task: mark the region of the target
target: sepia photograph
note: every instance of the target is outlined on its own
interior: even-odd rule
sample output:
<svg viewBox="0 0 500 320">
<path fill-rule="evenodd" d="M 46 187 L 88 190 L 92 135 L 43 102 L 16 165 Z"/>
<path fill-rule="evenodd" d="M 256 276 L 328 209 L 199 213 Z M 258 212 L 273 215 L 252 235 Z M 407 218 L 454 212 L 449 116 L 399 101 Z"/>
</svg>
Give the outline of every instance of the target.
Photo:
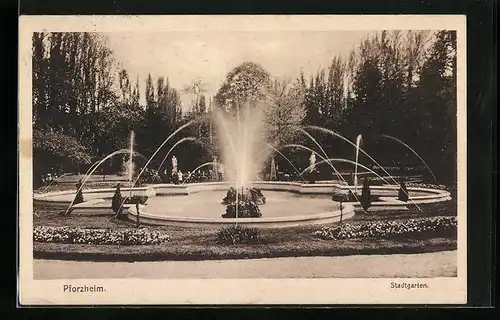
<svg viewBox="0 0 500 320">
<path fill-rule="evenodd" d="M 177 304 L 466 303 L 466 219 L 465 18 L 461 16 L 297 16 L 266 16 L 20 17 L 19 165 L 20 301 L 27 304 Z"/>
</svg>

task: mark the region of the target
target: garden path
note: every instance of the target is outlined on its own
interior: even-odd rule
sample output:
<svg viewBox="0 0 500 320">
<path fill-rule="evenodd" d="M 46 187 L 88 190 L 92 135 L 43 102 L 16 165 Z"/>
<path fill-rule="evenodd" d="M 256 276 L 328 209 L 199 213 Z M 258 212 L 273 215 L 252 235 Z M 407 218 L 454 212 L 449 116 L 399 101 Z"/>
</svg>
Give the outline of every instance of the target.
<svg viewBox="0 0 500 320">
<path fill-rule="evenodd" d="M 454 277 L 457 273 L 457 251 L 445 251 L 440 252 L 417 254 L 365 255 L 326 257 L 301 257 L 234 260 L 196 261 L 170 261 L 148 262 L 102 262 L 47 260 L 34 260 L 34 279 L 59 279 L 126 278 L 158 279 L 165 278 L 195 278 L 199 279 L 222 278 L 376 278 L 384 278 L 413 277 L 417 278 L 434 277 Z"/>
</svg>

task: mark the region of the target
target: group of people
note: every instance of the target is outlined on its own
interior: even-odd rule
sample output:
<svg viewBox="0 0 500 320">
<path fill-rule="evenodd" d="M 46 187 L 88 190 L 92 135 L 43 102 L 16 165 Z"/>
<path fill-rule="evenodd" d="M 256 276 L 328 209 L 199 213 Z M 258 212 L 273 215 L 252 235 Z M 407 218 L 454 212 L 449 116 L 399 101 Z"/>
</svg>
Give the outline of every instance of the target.
<svg viewBox="0 0 500 320">
<path fill-rule="evenodd" d="M 181 184 L 184 182 L 196 183 L 197 182 L 223 181 L 223 175 L 219 173 L 214 174 L 213 170 L 199 170 L 194 172 L 188 171 L 185 173 L 180 170 L 176 171 L 172 171 L 169 176 L 165 169 L 163 176 L 166 177 L 164 180 L 174 184 Z"/>
<path fill-rule="evenodd" d="M 183 182 L 184 176 L 183 172 L 180 170 L 178 171 L 173 171 L 171 174 L 170 178 L 170 182 L 174 183 L 175 184 L 181 184 Z"/>
</svg>

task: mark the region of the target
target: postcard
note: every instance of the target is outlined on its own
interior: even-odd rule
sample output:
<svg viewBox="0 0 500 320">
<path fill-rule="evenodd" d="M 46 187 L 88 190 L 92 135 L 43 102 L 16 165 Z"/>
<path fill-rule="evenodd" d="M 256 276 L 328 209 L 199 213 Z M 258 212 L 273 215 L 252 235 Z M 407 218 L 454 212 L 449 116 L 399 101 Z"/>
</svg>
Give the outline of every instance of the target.
<svg viewBox="0 0 500 320">
<path fill-rule="evenodd" d="M 204 15 L 110 16 L 19 16 L 19 229 L 18 295 L 20 306 L 63 305 L 265 305 L 463 304 L 467 302 L 466 119 L 466 16 L 452 15 Z"/>
</svg>

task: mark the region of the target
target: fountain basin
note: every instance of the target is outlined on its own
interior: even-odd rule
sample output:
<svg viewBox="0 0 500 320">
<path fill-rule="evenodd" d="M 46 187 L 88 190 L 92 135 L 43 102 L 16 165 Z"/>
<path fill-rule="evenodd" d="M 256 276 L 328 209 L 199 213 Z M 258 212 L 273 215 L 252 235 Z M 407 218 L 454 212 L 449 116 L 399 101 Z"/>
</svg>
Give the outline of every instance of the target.
<svg viewBox="0 0 500 320">
<path fill-rule="evenodd" d="M 122 196 L 134 195 L 149 196 L 146 205 L 140 205 L 140 219 L 142 224 L 193 227 L 218 227 L 236 223 L 254 227 L 271 228 L 330 223 L 340 220 L 340 204 L 331 200 L 332 193 L 345 194 L 350 190 L 354 190 L 353 186 L 341 185 L 332 183 L 305 184 L 290 182 L 275 182 L 255 181 L 251 185 L 262 190 L 268 201 L 261 207 L 263 218 L 221 218 L 226 208 L 219 203 L 225 195 L 231 183 L 227 182 L 196 183 L 183 185 L 161 184 L 138 188 L 122 188 Z M 410 197 L 408 203 L 397 200 L 398 185 L 370 186 L 372 194 L 379 196 L 378 200 L 373 202 L 368 211 L 395 210 L 408 210 L 409 205 L 423 207 L 427 204 L 447 201 L 451 199 L 449 191 L 435 189 L 407 187 Z M 72 214 L 111 214 L 111 199 L 115 189 L 91 189 L 83 191 L 85 202 L 73 206 Z M 33 202 L 56 208 L 66 209 L 75 195 L 75 191 L 64 191 L 42 194 L 34 194 Z M 364 211 L 358 202 L 342 202 L 342 219 L 349 219 L 357 212 Z M 124 211 L 130 219 L 135 221 L 137 213 L 134 205 L 124 205 Z"/>
<path fill-rule="evenodd" d="M 323 224 L 336 222 L 340 220 L 341 213 L 339 209 L 328 212 L 313 214 L 285 216 L 281 217 L 245 218 L 208 218 L 184 217 L 144 213 L 143 210 L 147 210 L 147 206 L 140 206 L 140 220 L 142 224 L 157 225 L 164 225 L 184 227 L 217 228 L 224 226 L 229 226 L 237 224 L 249 227 L 268 228 L 276 228 L 293 227 L 305 225 Z M 346 204 L 342 204 L 342 215 L 343 219 L 348 219 L 353 217 L 355 213 L 352 205 Z M 129 218 L 135 221 L 137 218 L 137 212 L 135 207 L 130 207 L 128 211 Z"/>
</svg>

